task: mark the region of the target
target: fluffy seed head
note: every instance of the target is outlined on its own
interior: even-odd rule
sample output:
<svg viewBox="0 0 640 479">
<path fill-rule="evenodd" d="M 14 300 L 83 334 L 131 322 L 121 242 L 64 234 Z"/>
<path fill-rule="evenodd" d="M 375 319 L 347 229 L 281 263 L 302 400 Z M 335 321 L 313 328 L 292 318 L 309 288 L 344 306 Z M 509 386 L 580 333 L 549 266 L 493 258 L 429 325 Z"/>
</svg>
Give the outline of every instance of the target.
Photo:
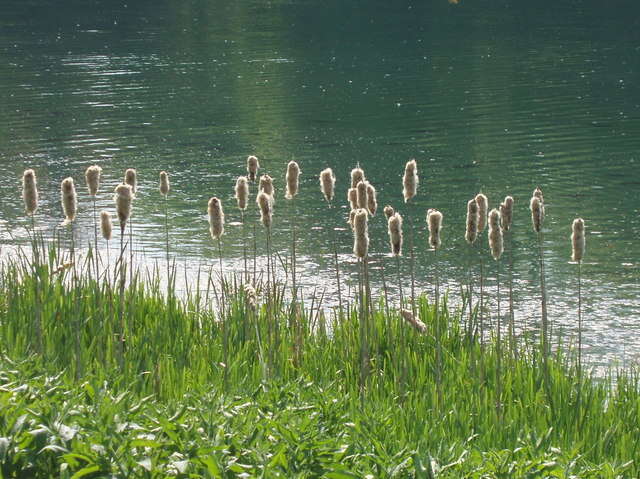
<svg viewBox="0 0 640 479">
<path fill-rule="evenodd" d="M 273 198 L 275 192 L 272 179 L 269 175 L 265 174 L 260 177 L 259 186 L 260 191 L 265 192 L 265 193 Z"/>
<path fill-rule="evenodd" d="M 161 171 L 160 174 L 160 180 L 159 189 L 160 193 L 164 196 L 167 196 L 170 190 L 170 186 L 168 174 L 166 171 Z"/>
<path fill-rule="evenodd" d="M 132 187 L 132 192 L 134 197 L 137 191 L 137 173 L 135 169 L 131 168 L 130 168 L 125 171 L 125 173 L 124 182 Z"/>
<path fill-rule="evenodd" d="M 320 174 L 320 182 L 321 190 L 327 202 L 331 202 L 333 198 L 334 194 L 334 190 L 336 178 L 331 168 L 325 168 Z"/>
<path fill-rule="evenodd" d="M 367 182 L 367 208 L 371 216 L 375 216 L 377 209 L 377 204 L 376 191 L 373 185 Z"/>
<path fill-rule="evenodd" d="M 100 214 L 101 231 L 102 235 L 105 240 L 110 241 L 112 237 L 112 232 L 113 228 L 112 224 L 111 215 L 107 210 L 103 210 Z"/>
<path fill-rule="evenodd" d="M 585 226 L 583 218 L 578 218 L 573 220 L 572 227 L 572 233 L 571 237 L 572 243 L 572 261 L 581 262 L 583 258 L 585 250 Z"/>
<path fill-rule="evenodd" d="M 271 228 L 272 222 L 273 206 L 272 197 L 263 191 L 260 191 L 256 199 L 256 203 L 257 203 L 260 209 L 261 221 L 264 227 L 268 229 Z"/>
<path fill-rule="evenodd" d="M 544 199 L 543 194 L 540 188 L 538 187 L 537 186 L 532 195 L 540 199 L 541 202 L 544 203 Z"/>
<path fill-rule="evenodd" d="M 245 302 L 246 306 L 250 309 L 255 309 L 257 305 L 257 295 L 255 289 L 249 284 L 245 284 L 243 288 L 244 290 L 244 294 Z"/>
<path fill-rule="evenodd" d="M 403 180 L 403 194 L 405 203 L 412 199 L 416 194 L 419 181 L 418 177 L 416 160 L 413 159 L 406 163 L 404 175 Z"/>
<path fill-rule="evenodd" d="M 392 216 L 394 215 L 395 211 L 393 207 L 389 205 L 386 205 L 383 210 L 384 213 L 387 220 Z"/>
<path fill-rule="evenodd" d="M 357 209 L 351 209 L 350 213 L 349 214 L 348 223 L 350 226 L 352 231 L 354 231 L 354 224 L 355 216 Z"/>
<path fill-rule="evenodd" d="M 38 206 L 38 199 L 37 182 L 35 172 L 33 169 L 28 169 L 24 171 L 22 181 L 22 196 L 24 201 L 26 214 L 31 215 L 35 214 Z"/>
<path fill-rule="evenodd" d="M 360 209 L 367 209 L 368 207 L 367 182 L 362 181 L 357 184 L 356 190 L 357 194 L 357 207 Z"/>
<path fill-rule="evenodd" d="M 354 210 L 358 208 L 358 195 L 357 188 L 350 188 L 348 191 L 348 199 L 350 206 L 351 210 Z"/>
<path fill-rule="evenodd" d="M 247 207 L 249 192 L 249 186 L 247 177 L 243 176 L 237 177 L 235 188 L 235 197 L 237 201 L 238 208 L 244 211 Z"/>
<path fill-rule="evenodd" d="M 359 258 L 364 258 L 367 256 L 369 243 L 368 228 L 368 214 L 366 209 L 359 209 L 355 211 L 354 222 L 354 254 Z"/>
<path fill-rule="evenodd" d="M 533 228 L 535 232 L 539 233 L 541 230 L 544 218 L 544 211 L 543 204 L 539 197 L 534 195 L 530 201 L 530 206 L 532 222 Z"/>
<path fill-rule="evenodd" d="M 403 221 L 402 217 L 399 213 L 395 213 L 388 218 L 388 231 L 392 255 L 399 256 L 402 254 L 403 236 L 402 225 Z"/>
<path fill-rule="evenodd" d="M 487 221 L 488 205 L 488 201 L 487 197 L 483 194 L 479 193 L 475 198 L 478 208 L 478 232 L 481 233 L 483 232 L 486 226 Z"/>
<path fill-rule="evenodd" d="M 415 318 L 412 311 L 403 308 L 400 312 L 401 316 L 408 324 L 421 333 L 425 333 L 427 329 L 425 324 L 420 320 Z"/>
<path fill-rule="evenodd" d="M 294 161 L 290 161 L 287 166 L 286 178 L 286 191 L 285 198 L 290 199 L 297 195 L 299 187 L 299 181 L 300 169 L 298 164 Z"/>
<path fill-rule="evenodd" d="M 359 182 L 364 181 L 365 181 L 365 177 L 364 172 L 360 167 L 355 167 L 351 172 L 351 188 L 355 188 Z"/>
<path fill-rule="evenodd" d="M 489 246 L 493 257 L 496 261 L 500 258 L 503 252 L 503 234 L 501 224 L 500 212 L 495 208 L 489 212 L 489 223 L 488 236 Z"/>
<path fill-rule="evenodd" d="M 256 181 L 258 169 L 259 169 L 259 159 L 255 156 L 252 155 L 247 157 L 247 167 L 248 177 L 249 181 L 254 182 Z"/>
<path fill-rule="evenodd" d="M 441 244 L 440 236 L 440 232 L 442 227 L 442 221 L 443 217 L 442 213 L 435 209 L 429 209 L 427 215 L 427 220 L 429 232 L 429 243 L 432 249 L 438 249 Z"/>
<path fill-rule="evenodd" d="M 85 172 L 85 178 L 89 192 L 90 196 L 96 196 L 97 192 L 99 188 L 100 180 L 102 169 L 100 166 L 95 165 L 87 168 Z"/>
<path fill-rule="evenodd" d="M 479 217 L 478 206 L 476 199 L 475 198 L 468 201 L 467 208 L 466 230 L 465 239 L 469 244 L 473 244 L 477 238 Z"/>
<path fill-rule="evenodd" d="M 511 196 L 506 196 L 503 202 L 500 206 L 500 210 L 501 224 L 504 231 L 509 231 L 511 227 L 512 223 L 513 211 L 513 205 L 514 201 Z"/>
<path fill-rule="evenodd" d="M 61 200 L 66 223 L 74 221 L 77 213 L 77 196 L 74 183 L 73 178 L 69 177 L 63 180 L 61 184 Z"/>
<path fill-rule="evenodd" d="M 208 203 L 208 212 L 210 228 L 210 231 L 212 239 L 217 240 L 223 235 L 224 231 L 224 214 L 221 201 L 216 197 L 211 197 Z"/>
<path fill-rule="evenodd" d="M 115 189 L 114 200 L 116 204 L 116 209 L 122 232 L 124 228 L 131 214 L 132 199 L 134 197 L 131 185 L 124 183 L 120 183 Z"/>
</svg>

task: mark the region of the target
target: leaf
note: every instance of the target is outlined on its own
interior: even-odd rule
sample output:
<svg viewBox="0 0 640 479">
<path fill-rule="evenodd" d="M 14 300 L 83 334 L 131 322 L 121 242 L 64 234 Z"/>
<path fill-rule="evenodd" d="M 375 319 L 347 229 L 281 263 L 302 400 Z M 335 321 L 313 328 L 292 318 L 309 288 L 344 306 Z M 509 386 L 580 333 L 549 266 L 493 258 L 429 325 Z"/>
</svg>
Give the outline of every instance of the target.
<svg viewBox="0 0 640 479">
<path fill-rule="evenodd" d="M 6 437 L 0 437 L 0 458 L 3 462 L 7 456 L 7 452 L 9 448 L 10 442 L 8 438 Z"/>
<path fill-rule="evenodd" d="M 332 479 L 355 479 L 361 477 L 357 475 L 346 470 L 339 470 L 335 469 L 325 474 L 326 479 L 327 478 Z"/>
<path fill-rule="evenodd" d="M 207 467 L 207 470 L 212 477 L 217 478 L 221 478 L 222 474 L 221 470 L 214 456 L 208 456 L 206 457 L 200 457 L 200 461 Z"/>
<path fill-rule="evenodd" d="M 92 465 L 90 466 L 84 467 L 84 468 L 76 472 L 71 478 L 72 479 L 79 479 L 83 477 L 100 471 L 100 467 L 97 465 Z"/>
</svg>

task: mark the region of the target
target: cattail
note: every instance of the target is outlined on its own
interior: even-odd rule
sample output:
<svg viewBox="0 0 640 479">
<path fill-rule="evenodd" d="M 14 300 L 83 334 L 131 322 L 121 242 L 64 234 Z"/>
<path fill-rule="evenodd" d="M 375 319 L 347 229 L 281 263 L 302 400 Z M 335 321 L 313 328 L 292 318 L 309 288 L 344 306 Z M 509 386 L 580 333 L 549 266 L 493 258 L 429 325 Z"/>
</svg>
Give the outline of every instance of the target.
<svg viewBox="0 0 640 479">
<path fill-rule="evenodd" d="M 489 214 L 489 219 L 488 240 L 492 255 L 495 260 L 498 260 L 501 256 L 503 252 L 503 234 L 501 224 L 501 216 L 499 210 L 494 207 Z"/>
<path fill-rule="evenodd" d="M 488 205 L 488 199 L 483 193 L 478 193 L 475 198 L 478 208 L 478 233 L 482 233 L 486 226 L 487 221 Z"/>
<path fill-rule="evenodd" d="M 513 205 L 514 201 L 511 196 L 506 196 L 504 200 L 500 205 L 500 212 L 501 224 L 504 231 L 509 231 L 512 224 L 513 210 Z"/>
<path fill-rule="evenodd" d="M 541 207 L 542 217 L 543 219 L 545 215 L 545 204 L 543 194 L 540 188 L 538 187 L 537 186 L 532 195 L 538 198 L 539 198 Z"/>
<path fill-rule="evenodd" d="M 395 213 L 395 211 L 393 207 L 389 205 L 386 205 L 383 210 L 384 214 L 387 219 L 387 220 L 392 217 Z"/>
<path fill-rule="evenodd" d="M 403 194 L 405 203 L 412 199 L 416 194 L 419 181 L 417 171 L 417 164 L 415 158 L 406 163 L 404 175 L 403 180 Z"/>
<path fill-rule="evenodd" d="M 355 188 L 350 188 L 348 191 L 348 199 L 350 206 L 351 210 L 354 210 L 358 208 L 358 196 L 357 189 Z"/>
<path fill-rule="evenodd" d="M 250 182 L 255 182 L 257 177 L 257 172 L 259 168 L 259 162 L 256 156 L 250 155 L 247 159 L 247 166 L 248 178 Z"/>
<path fill-rule="evenodd" d="M 364 258 L 367 256 L 369 243 L 368 228 L 368 214 L 366 209 L 359 209 L 355 211 L 354 222 L 354 254 L 359 258 Z"/>
<path fill-rule="evenodd" d="M 333 198 L 334 194 L 334 190 L 336 178 L 331 168 L 325 168 L 320 174 L 320 180 L 321 190 L 327 202 L 331 202 Z"/>
<path fill-rule="evenodd" d="M 429 209 L 427 215 L 427 220 L 429 232 L 429 244 L 434 250 L 439 248 L 441 244 L 440 236 L 440 232 L 442 227 L 442 221 L 443 217 L 442 213 L 435 209 Z"/>
<path fill-rule="evenodd" d="M 250 309 L 255 309 L 257 305 L 257 297 L 256 290 L 249 284 L 245 284 L 243 288 L 245 301 L 246 306 Z"/>
<path fill-rule="evenodd" d="M 357 209 L 351 209 L 348 220 L 348 224 L 350 225 L 352 231 L 354 231 L 354 224 L 355 216 Z"/>
<path fill-rule="evenodd" d="M 356 190 L 357 194 L 357 208 L 362 209 L 368 209 L 367 183 L 364 181 L 362 181 L 357 184 Z"/>
<path fill-rule="evenodd" d="M 402 318 L 410 325 L 416 329 L 419 333 L 425 333 L 427 329 L 426 325 L 420 320 L 415 318 L 412 311 L 403 308 L 400 312 Z"/>
<path fill-rule="evenodd" d="M 585 228 L 584 221 L 582 218 L 578 218 L 573 221 L 572 226 L 572 233 L 571 237 L 572 243 L 572 261 L 581 262 L 583 258 L 585 249 Z"/>
<path fill-rule="evenodd" d="M 69 177 L 63 180 L 61 184 L 61 200 L 66 223 L 74 221 L 76 216 L 77 208 L 77 196 L 74 183 L 73 178 Z"/>
<path fill-rule="evenodd" d="M 167 196 L 170 190 L 170 186 L 168 174 L 166 171 L 161 171 L 160 174 L 160 179 L 159 190 L 162 196 Z"/>
<path fill-rule="evenodd" d="M 235 197 L 237 201 L 238 208 L 244 211 L 247 207 L 249 192 L 249 187 L 247 177 L 243 176 L 237 177 L 235 188 Z"/>
<path fill-rule="evenodd" d="M 85 172 L 85 178 L 89 192 L 90 196 L 96 196 L 99 186 L 102 169 L 100 166 L 95 165 L 87 168 Z"/>
<path fill-rule="evenodd" d="M 220 239 L 224 232 L 224 214 L 221 201 L 216 197 L 212 197 L 208 203 L 208 211 L 210 227 L 210 231 L 212 239 L 216 240 Z"/>
<path fill-rule="evenodd" d="M 375 216 L 377 208 L 376 190 L 371 184 L 367 182 L 366 189 L 367 187 L 367 209 L 371 216 Z"/>
<path fill-rule="evenodd" d="M 535 232 L 539 233 L 541 230 L 544 217 L 544 213 L 543 204 L 539 197 L 533 195 L 530 202 L 531 215 L 533 228 Z"/>
<path fill-rule="evenodd" d="M 260 209 L 261 221 L 265 228 L 270 228 L 272 223 L 273 205 L 272 201 L 272 197 L 263 191 L 258 194 L 256 201 Z"/>
<path fill-rule="evenodd" d="M 108 241 L 112 240 L 112 228 L 113 230 L 112 224 L 111 215 L 108 211 L 104 210 L 100 213 L 101 225 L 101 232 L 104 239 Z"/>
<path fill-rule="evenodd" d="M 299 181 L 300 169 L 298 164 L 294 161 L 290 161 L 287 166 L 286 178 L 286 192 L 285 197 L 288 199 L 293 199 L 293 197 L 297 195 L 299 187 Z"/>
<path fill-rule="evenodd" d="M 115 188 L 115 192 L 114 201 L 115 199 L 117 213 L 121 228 L 122 231 L 129 218 L 131 213 L 131 208 L 133 196 L 133 190 L 130 184 L 122 183 Z"/>
<path fill-rule="evenodd" d="M 355 167 L 351 172 L 351 188 L 356 188 L 359 182 L 364 181 L 365 181 L 365 177 L 364 172 L 360 167 Z"/>
<path fill-rule="evenodd" d="M 391 249 L 393 256 L 400 256 L 402 253 L 403 238 L 402 225 L 403 221 L 402 217 L 399 213 L 395 213 L 388 218 L 388 231 Z"/>
<path fill-rule="evenodd" d="M 269 175 L 265 174 L 260 177 L 259 186 L 260 191 L 261 191 L 272 197 L 272 202 L 275 192 L 272 179 Z"/>
<path fill-rule="evenodd" d="M 137 173 L 135 169 L 131 168 L 130 168 L 125 171 L 124 183 L 129 185 L 131 186 L 134 197 L 137 191 Z"/>
<path fill-rule="evenodd" d="M 478 224 L 479 220 L 478 205 L 475 198 L 468 201 L 467 209 L 466 230 L 465 239 L 469 244 L 473 244 L 476 240 L 478 232 Z"/>
<path fill-rule="evenodd" d="M 23 187 L 22 196 L 24 200 L 26 215 L 34 215 L 38 207 L 38 199 L 37 182 L 35 172 L 33 169 L 26 169 L 23 174 L 23 182 L 22 180 Z"/>
</svg>

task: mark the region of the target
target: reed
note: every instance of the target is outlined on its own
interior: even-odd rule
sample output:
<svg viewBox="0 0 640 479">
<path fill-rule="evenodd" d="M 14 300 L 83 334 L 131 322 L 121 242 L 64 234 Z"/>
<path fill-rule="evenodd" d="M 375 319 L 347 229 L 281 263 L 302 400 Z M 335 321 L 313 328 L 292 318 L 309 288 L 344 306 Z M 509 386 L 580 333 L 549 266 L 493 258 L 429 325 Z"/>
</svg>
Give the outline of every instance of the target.
<svg viewBox="0 0 640 479">
<path fill-rule="evenodd" d="M 24 171 L 22 179 L 22 196 L 25 208 L 25 213 L 33 219 L 38 207 L 38 193 L 36 175 L 34 169 L 28 169 Z"/>
<path fill-rule="evenodd" d="M 336 178 L 332 169 L 327 167 L 326 169 L 322 170 L 319 176 L 321 191 L 330 210 L 331 210 L 333 206 L 332 202 L 334 197 Z M 337 244 L 335 232 L 333 225 L 330 229 L 331 233 L 331 239 L 333 247 L 333 252 L 334 266 L 336 274 L 337 289 L 339 309 L 341 316 L 343 313 L 343 307 L 339 263 L 338 259 Z"/>
<path fill-rule="evenodd" d="M 355 211 L 354 220 L 354 242 L 353 251 L 359 263 L 360 305 L 359 323 L 360 327 L 360 387 L 361 395 L 364 394 L 369 373 L 369 297 L 370 287 L 368 279 L 368 252 L 369 246 L 368 223 L 368 213 L 366 209 L 362 208 Z M 363 184 L 362 180 L 359 184 Z"/>
<path fill-rule="evenodd" d="M 496 262 L 497 305 L 497 320 L 496 357 L 497 361 L 496 366 L 496 407 L 499 419 L 502 417 L 502 343 L 501 332 L 502 328 L 501 317 L 500 276 L 500 259 L 503 253 L 503 233 L 501 223 L 501 215 L 498 209 L 495 208 L 490 211 L 489 216 L 488 242 L 492 257 Z"/>
<path fill-rule="evenodd" d="M 358 193 L 357 188 L 353 187 L 348 190 L 348 201 L 350 206 L 350 210 L 354 210 L 358 209 Z"/>
<path fill-rule="evenodd" d="M 488 199 L 483 193 L 478 193 L 475 198 L 478 208 L 478 224 L 477 231 L 480 236 L 479 244 L 478 248 L 479 252 L 480 274 L 479 282 L 480 288 L 480 303 L 479 307 L 480 323 L 480 330 L 481 344 L 484 345 L 484 331 L 485 327 L 484 320 L 485 309 L 484 304 L 484 263 L 483 259 L 484 255 L 481 232 L 482 234 L 485 229 L 487 220 L 488 204 Z"/>
<path fill-rule="evenodd" d="M 403 177 L 403 192 L 404 202 L 407 203 L 416 196 L 419 180 L 416 160 L 412 159 L 405 164 L 405 169 Z M 415 301 L 415 261 L 414 238 L 413 222 L 410 221 L 410 233 L 409 237 L 410 243 L 410 262 L 411 284 L 411 293 L 412 311 L 415 317 L 416 314 Z"/>
<path fill-rule="evenodd" d="M 34 331 L 36 339 L 35 349 L 37 353 L 43 353 L 42 320 L 40 289 L 40 263 L 39 242 L 36 233 L 35 216 L 38 206 L 38 192 L 36 175 L 34 169 L 28 169 L 23 172 L 22 183 L 22 196 L 25 208 L 25 214 L 31 218 L 31 224 L 32 262 L 32 272 L 34 279 Z"/>
<path fill-rule="evenodd" d="M 208 202 L 208 216 L 210 228 L 210 234 L 212 239 L 217 242 L 220 273 L 220 280 L 221 302 L 219 306 L 221 311 L 223 336 L 223 361 L 222 366 L 224 373 L 224 379 L 223 383 L 226 391 L 228 384 L 228 370 L 230 366 L 229 359 L 229 330 L 228 319 L 226 311 L 226 289 L 223 266 L 222 255 L 221 238 L 224 233 L 224 227 L 225 217 L 220 199 L 216 197 L 212 197 Z"/>
<path fill-rule="evenodd" d="M 581 272 L 581 266 L 585 250 L 585 224 L 583 218 L 575 218 L 572 224 L 572 232 L 571 236 L 572 248 L 572 261 L 577 263 L 578 268 L 577 277 L 578 289 L 577 287 L 578 297 L 578 380 L 580 381 L 582 374 L 582 332 L 583 328 L 582 313 Z"/>
<path fill-rule="evenodd" d="M 511 356 L 517 352 L 515 330 L 515 316 L 513 296 L 513 247 L 511 229 L 513 218 L 513 212 L 514 198 L 507 195 L 500 205 L 500 216 L 503 233 L 505 237 L 505 241 L 508 252 L 508 287 L 509 291 L 508 295 L 509 311 L 509 342 Z"/>
<path fill-rule="evenodd" d="M 126 225 L 130 218 L 132 207 L 132 202 L 134 195 L 132 186 L 126 183 L 122 183 L 115 187 L 114 199 L 120 227 L 120 255 L 118 261 L 119 295 L 118 324 L 116 332 L 118 356 L 118 360 L 121 372 L 124 368 L 125 355 L 126 328 L 124 311 L 125 299 L 126 265 L 124 261 L 125 247 L 124 238 Z M 133 269 L 132 262 L 128 268 Z"/>
<path fill-rule="evenodd" d="M 479 219 L 478 206 L 475 198 L 468 201 L 467 206 L 466 226 L 465 235 L 465 240 L 472 248 L 477 238 L 478 230 L 478 223 Z M 470 259 L 468 267 L 468 313 L 469 311 L 468 322 L 469 328 L 468 330 L 469 338 L 474 337 L 473 304 L 473 286 L 472 265 Z"/>
<path fill-rule="evenodd" d="M 547 311 L 546 289 L 544 267 L 543 244 L 543 234 L 542 229 L 545 213 L 545 209 L 541 190 L 536 188 L 530 201 L 530 206 L 533 229 L 537 236 L 538 248 L 538 253 L 540 280 L 541 310 L 541 320 L 542 332 L 541 337 L 542 345 L 542 349 L 545 360 L 550 353 Z"/>
<path fill-rule="evenodd" d="M 100 212 L 100 217 L 101 233 L 103 238 L 107 243 L 107 271 L 110 265 L 110 253 L 109 242 L 111 241 L 113 228 L 111 214 L 108 210 L 104 210 Z"/>
<path fill-rule="evenodd" d="M 429 234 L 429 245 L 434 253 L 435 298 L 434 303 L 434 317 L 436 344 L 436 384 L 438 391 L 438 407 L 443 407 L 442 379 L 442 341 L 441 320 L 439 316 L 439 302 L 440 294 L 438 265 L 436 258 L 437 252 L 441 245 L 441 239 L 440 235 L 442 227 L 443 216 L 441 212 L 435 209 L 429 209 L 427 213 L 427 223 Z"/>
<path fill-rule="evenodd" d="M 300 168 L 297 162 L 290 161 L 287 166 L 285 181 L 286 183 L 286 191 L 285 198 L 291 200 L 290 220 L 291 224 L 292 236 L 291 262 L 292 284 L 292 292 L 294 300 L 297 298 L 297 272 L 296 249 L 296 223 L 297 214 L 295 206 L 295 197 L 298 193 L 299 187 Z"/>
<path fill-rule="evenodd" d="M 95 273 L 97 279 L 99 275 L 98 239 L 98 224 L 97 215 L 96 198 L 100 184 L 100 179 L 102 171 L 101 167 L 97 165 L 94 165 L 87 168 L 85 172 L 85 179 L 89 193 L 92 198 L 93 208 L 94 236 Z"/>
<path fill-rule="evenodd" d="M 238 208 L 240 210 L 242 227 L 243 249 L 244 281 L 248 281 L 247 258 L 247 253 L 245 229 L 245 212 L 248 206 L 249 190 L 249 185 L 248 178 L 244 176 L 241 176 L 237 178 L 234 190 Z"/>
<path fill-rule="evenodd" d="M 124 183 L 129 185 L 131 187 L 132 195 L 132 199 L 135 199 L 137 194 L 137 173 L 136 169 L 132 168 L 128 168 L 125 172 L 124 177 Z M 128 222 L 129 226 L 129 262 L 130 282 L 134 281 L 133 280 L 133 256 L 134 252 L 133 231 L 133 220 L 130 218 Z"/>
</svg>

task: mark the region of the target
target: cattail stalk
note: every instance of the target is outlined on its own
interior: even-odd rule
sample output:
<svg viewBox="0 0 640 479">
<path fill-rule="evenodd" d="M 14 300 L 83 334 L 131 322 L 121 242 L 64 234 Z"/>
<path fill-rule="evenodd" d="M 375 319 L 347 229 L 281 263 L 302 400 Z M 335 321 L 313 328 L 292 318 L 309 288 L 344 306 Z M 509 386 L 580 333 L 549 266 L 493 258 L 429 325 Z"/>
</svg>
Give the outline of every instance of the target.
<svg viewBox="0 0 640 479">
<path fill-rule="evenodd" d="M 433 249 L 434 253 L 435 283 L 435 302 L 434 319 L 436 342 L 436 381 L 437 387 L 438 407 L 443 407 L 442 380 L 442 341 L 441 320 L 439 316 L 439 278 L 437 262 L 437 250 L 441 247 L 440 231 L 441 233 L 443 214 L 437 210 L 433 209 L 429 209 L 427 215 L 427 222 L 429 233 L 429 246 Z"/>
<path fill-rule="evenodd" d="M 366 209 L 358 209 L 355 214 L 354 221 L 354 254 L 358 259 L 360 267 L 359 269 L 360 299 L 360 366 L 360 390 L 362 395 L 364 391 L 368 375 L 368 329 L 369 325 L 368 306 L 368 294 L 370 289 L 368 284 L 367 261 L 369 243 L 368 226 L 368 213 Z"/>
<path fill-rule="evenodd" d="M 245 216 L 244 214 L 247 207 L 249 194 L 249 185 L 247 177 L 243 176 L 237 177 L 235 188 L 235 196 L 241 215 L 243 246 L 244 276 L 246 282 L 248 280 L 247 261 L 246 234 L 245 236 Z"/>
<path fill-rule="evenodd" d="M 496 262 L 497 301 L 497 330 L 496 353 L 497 357 L 496 380 L 496 406 L 499 418 L 501 415 L 501 362 L 502 358 L 501 341 L 501 318 L 500 283 L 500 259 L 503 252 L 503 235 L 501 223 L 501 216 L 499 210 L 494 208 L 489 215 L 488 241 L 492 256 Z"/>
<path fill-rule="evenodd" d="M 124 183 L 131 186 L 132 192 L 132 198 L 135 199 L 137 192 L 137 172 L 134 168 L 130 168 L 125 171 L 124 179 Z M 134 251 L 133 236 L 133 222 L 130 218 L 129 223 L 129 250 L 130 262 L 129 267 L 130 279 L 130 283 L 133 283 L 133 255 Z"/>
<path fill-rule="evenodd" d="M 170 190 L 170 186 L 168 174 L 166 171 L 161 171 L 160 174 L 159 190 L 164 200 L 165 234 L 166 267 L 167 283 L 167 292 L 169 297 L 171 284 L 170 263 L 169 237 L 168 214 L 168 195 Z"/>
<path fill-rule="evenodd" d="M 99 187 L 102 168 L 99 166 L 95 165 L 87 168 L 85 172 L 85 178 L 90 196 L 92 197 L 93 209 L 94 233 L 94 244 L 95 266 L 96 280 L 99 275 L 98 241 L 97 218 L 96 197 Z"/>
<path fill-rule="evenodd" d="M 22 195 L 25 207 L 25 213 L 31 217 L 32 237 L 33 267 L 34 291 L 35 302 L 34 319 L 34 328 L 36 343 L 35 348 L 37 354 L 43 354 L 42 322 L 41 317 L 40 280 L 40 270 L 39 266 L 40 262 L 40 258 L 38 250 L 38 241 L 36 237 L 35 218 L 35 213 L 38 207 L 38 195 L 36 175 L 34 169 L 28 169 L 24 171 L 22 179 Z"/>
<path fill-rule="evenodd" d="M 297 296 L 296 246 L 296 226 L 295 222 L 296 218 L 295 199 L 294 199 L 298 192 L 299 186 L 299 182 L 300 168 L 296 161 L 290 161 L 287 166 L 287 170 L 285 179 L 286 183 L 286 191 L 285 198 L 292 200 L 292 203 L 290 212 L 291 216 L 292 236 L 291 266 L 292 278 L 292 285 L 294 304 Z"/>
<path fill-rule="evenodd" d="M 331 168 L 325 168 L 320 174 L 320 186 L 322 192 L 330 210 L 333 207 L 332 202 L 334 195 L 335 184 L 336 178 Z M 331 238 L 333 246 L 333 252 L 338 292 L 338 297 L 340 317 L 343 315 L 343 309 L 340 276 L 340 271 L 337 250 L 337 244 L 335 232 L 335 228 L 331 227 L 330 229 L 331 233 Z"/>
<path fill-rule="evenodd" d="M 34 216 L 38 207 L 38 195 L 36 175 L 34 169 L 28 169 L 24 171 L 22 181 L 22 195 L 25 207 L 25 211 L 28 216 Z"/>
<path fill-rule="evenodd" d="M 571 237 L 572 245 L 572 261 L 576 262 L 578 266 L 578 374 L 579 388 L 580 386 L 580 382 L 582 366 L 582 311 L 581 288 L 581 266 L 585 249 L 585 229 L 584 220 L 581 218 L 576 218 L 572 224 L 572 233 Z"/>
<path fill-rule="evenodd" d="M 104 210 L 100 214 L 101 232 L 103 237 L 107 243 L 107 268 L 109 268 L 110 261 L 109 256 L 109 243 L 112 238 L 112 233 L 113 227 L 111 217 L 111 215 L 108 211 Z"/>
<path fill-rule="evenodd" d="M 473 198 L 467 202 L 467 212 L 465 238 L 466 241 L 472 248 L 477 238 L 479 215 L 477 201 Z M 473 282 L 471 260 L 470 258 L 468 269 L 468 283 L 469 329 L 468 333 L 470 341 L 474 335 L 473 312 Z"/>
<path fill-rule="evenodd" d="M 501 224 L 505 237 L 505 243 L 507 244 L 509 269 L 508 276 L 508 282 L 509 294 L 508 298 L 509 304 L 509 342 L 511 355 L 516 357 L 517 353 L 515 334 L 515 314 L 513 302 L 513 248 L 511 230 L 513 215 L 513 211 L 514 199 L 510 196 L 506 196 L 500 207 L 500 212 Z"/>
<path fill-rule="evenodd" d="M 482 236 L 480 236 L 480 244 L 478 245 L 480 264 L 480 304 L 479 308 L 480 318 L 480 329 L 481 345 L 484 346 L 484 264 L 483 260 L 484 254 L 482 242 Z M 478 208 L 478 233 L 481 234 L 484 230 L 486 226 L 488 205 L 488 199 L 483 193 L 478 193 L 475 198 Z"/>
<path fill-rule="evenodd" d="M 124 368 L 125 336 L 124 298 L 126 275 L 126 266 L 124 263 L 125 246 L 124 241 L 124 234 L 127 222 L 130 218 L 131 214 L 133 196 L 133 190 L 132 186 L 126 183 L 121 183 L 115 189 L 115 194 L 114 199 L 120 226 L 120 256 L 118 262 L 119 266 L 118 270 L 119 274 L 119 297 L 120 301 L 119 308 L 119 314 L 118 349 L 119 363 L 121 372 Z"/>
<path fill-rule="evenodd" d="M 544 267 L 543 244 L 543 234 L 542 229 L 545 211 L 541 190 L 537 187 L 530 201 L 530 206 L 533 228 L 537 235 L 540 277 L 541 299 L 542 338 L 542 347 L 546 370 L 546 361 L 550 351 L 549 345 L 548 324 L 546 296 L 546 291 Z"/>
<path fill-rule="evenodd" d="M 412 159 L 406 163 L 403 179 L 403 195 L 405 203 L 408 203 L 417 193 L 417 189 L 419 182 L 416 159 Z M 410 221 L 410 243 L 411 289 L 412 313 L 416 316 L 415 293 L 415 262 L 414 239 L 414 234 L 413 221 Z"/>
</svg>

